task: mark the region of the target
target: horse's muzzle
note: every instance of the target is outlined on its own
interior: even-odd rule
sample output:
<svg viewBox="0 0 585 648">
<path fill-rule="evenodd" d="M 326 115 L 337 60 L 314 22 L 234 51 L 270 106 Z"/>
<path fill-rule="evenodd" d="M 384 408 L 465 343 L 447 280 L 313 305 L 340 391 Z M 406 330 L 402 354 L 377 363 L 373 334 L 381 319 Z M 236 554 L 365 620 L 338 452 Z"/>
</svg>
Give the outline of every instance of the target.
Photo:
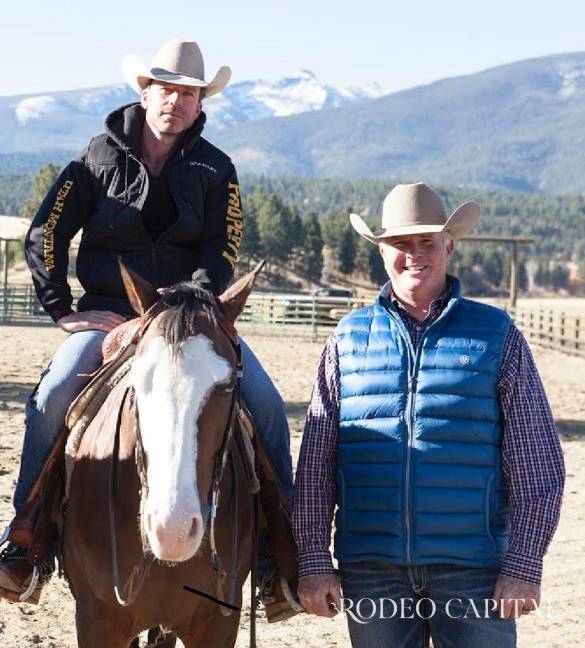
<svg viewBox="0 0 585 648">
<path fill-rule="evenodd" d="M 188 560 L 196 553 L 200 546 L 204 530 L 202 517 L 199 513 L 193 517 L 175 520 L 158 520 L 152 514 L 147 513 L 144 518 L 144 530 L 148 539 L 152 553 L 161 561 L 176 562 L 182 562 Z"/>
</svg>

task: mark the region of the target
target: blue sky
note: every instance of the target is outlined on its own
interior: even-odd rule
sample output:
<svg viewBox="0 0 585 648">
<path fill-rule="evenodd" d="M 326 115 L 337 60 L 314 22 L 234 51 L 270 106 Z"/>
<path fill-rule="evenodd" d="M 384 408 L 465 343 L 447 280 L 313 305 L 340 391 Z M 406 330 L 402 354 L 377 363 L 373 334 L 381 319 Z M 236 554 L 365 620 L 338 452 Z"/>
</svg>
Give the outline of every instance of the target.
<svg viewBox="0 0 585 648">
<path fill-rule="evenodd" d="M 126 53 L 136 53 L 148 61 L 161 44 L 172 37 L 198 41 L 204 54 L 209 78 L 221 64 L 231 65 L 235 81 L 261 78 L 273 81 L 301 68 L 311 69 L 324 82 L 354 86 L 375 81 L 389 92 L 446 77 L 469 73 L 508 62 L 555 53 L 585 50 L 585 3 L 581 0 L 497 0 L 475 2 L 471 0 L 297 0 L 283 3 L 255 0 L 224 1 L 146 0 L 77 0 L 23 0 L 3 6 L 0 45 L 2 68 L 0 96 L 104 85 L 122 81 L 119 62 Z"/>
</svg>

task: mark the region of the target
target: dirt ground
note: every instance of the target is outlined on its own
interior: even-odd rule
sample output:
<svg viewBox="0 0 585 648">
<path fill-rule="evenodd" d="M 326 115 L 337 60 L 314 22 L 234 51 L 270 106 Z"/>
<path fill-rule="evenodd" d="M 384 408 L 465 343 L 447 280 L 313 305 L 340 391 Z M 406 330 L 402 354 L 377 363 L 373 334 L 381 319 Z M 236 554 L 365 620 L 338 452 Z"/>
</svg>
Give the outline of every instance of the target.
<svg viewBox="0 0 585 648">
<path fill-rule="evenodd" d="M 585 499 L 585 360 L 535 349 L 535 355 L 552 404 L 561 434 L 567 465 L 568 478 L 561 523 L 546 559 L 543 586 L 544 614 L 522 618 L 518 624 L 519 644 L 521 648 L 585 647 L 585 619 L 582 611 L 585 607 Z M 24 403 L 36 380 L 63 336 L 57 329 L 45 327 L 4 327 L 0 328 L 1 349 L 0 360 L 0 526 L 9 521 L 12 514 L 11 498 L 17 475 L 22 438 Z M 64 581 L 54 577 L 44 592 L 39 605 L 0 603 L 0 645 L 9 648 L 27 648 L 31 646 L 50 648 L 70 648 L 76 646 L 73 600 Z M 298 456 L 305 414 L 321 345 L 284 338 L 253 337 L 245 336 L 272 376 L 287 402 L 294 459 Z M 258 645 L 263 648 L 272 646 L 315 648 L 349 645 L 345 622 L 341 615 L 331 620 L 301 615 L 284 623 L 269 625 L 261 618 L 258 625 Z M 237 646 L 242 648 L 247 645 L 248 607 L 242 615 L 242 626 Z"/>
</svg>

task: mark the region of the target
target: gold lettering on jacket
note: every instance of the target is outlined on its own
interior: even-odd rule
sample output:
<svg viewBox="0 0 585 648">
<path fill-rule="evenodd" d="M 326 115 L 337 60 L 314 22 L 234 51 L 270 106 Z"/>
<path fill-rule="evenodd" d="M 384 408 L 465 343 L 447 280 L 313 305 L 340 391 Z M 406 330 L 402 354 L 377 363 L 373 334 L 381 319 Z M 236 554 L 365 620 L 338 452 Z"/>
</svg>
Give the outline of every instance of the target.
<svg viewBox="0 0 585 648">
<path fill-rule="evenodd" d="M 51 211 L 43 228 L 43 247 L 45 268 L 48 273 L 55 268 L 54 247 L 54 231 L 61 216 L 64 206 L 65 199 L 70 191 L 74 183 L 72 180 L 66 180 L 58 191 Z"/>
<path fill-rule="evenodd" d="M 241 244 L 242 234 L 242 219 L 243 217 L 241 205 L 240 188 L 238 184 L 229 182 L 228 185 L 228 201 L 226 223 L 227 221 L 226 240 L 226 248 L 221 255 L 227 259 L 233 268 L 234 268 L 238 258 L 238 252 Z"/>
</svg>

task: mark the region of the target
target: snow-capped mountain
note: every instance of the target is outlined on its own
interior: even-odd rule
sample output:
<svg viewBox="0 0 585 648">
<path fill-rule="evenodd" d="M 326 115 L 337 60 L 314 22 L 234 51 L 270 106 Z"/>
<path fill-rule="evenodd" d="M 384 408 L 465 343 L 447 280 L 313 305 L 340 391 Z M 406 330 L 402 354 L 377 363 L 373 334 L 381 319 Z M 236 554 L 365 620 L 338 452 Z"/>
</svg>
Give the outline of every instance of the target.
<svg viewBox="0 0 585 648">
<path fill-rule="evenodd" d="M 380 86 L 374 83 L 357 88 L 349 88 L 322 84 L 310 70 L 301 70 L 293 75 L 273 83 L 260 80 L 242 82 L 227 87 L 222 94 L 214 96 L 205 102 L 205 109 L 212 123 L 217 130 L 222 130 L 226 127 L 270 117 L 280 117 L 328 108 L 334 108 L 381 96 L 383 92 Z"/>
<path fill-rule="evenodd" d="M 137 95 L 125 83 L 107 87 L 21 96 L 0 97 L 0 154 L 21 152 L 33 153 L 45 150 L 65 149 L 70 151 L 82 148 L 89 138 L 102 130 L 105 116 L 117 107 L 137 100 Z M 338 87 L 321 83 L 311 71 L 304 70 L 273 83 L 260 80 L 239 82 L 228 86 L 224 92 L 205 101 L 204 107 L 209 119 L 206 132 L 217 131 L 265 118 L 286 116 L 299 113 L 343 106 L 383 95 L 381 88 L 376 84 L 355 88 Z"/>
</svg>

